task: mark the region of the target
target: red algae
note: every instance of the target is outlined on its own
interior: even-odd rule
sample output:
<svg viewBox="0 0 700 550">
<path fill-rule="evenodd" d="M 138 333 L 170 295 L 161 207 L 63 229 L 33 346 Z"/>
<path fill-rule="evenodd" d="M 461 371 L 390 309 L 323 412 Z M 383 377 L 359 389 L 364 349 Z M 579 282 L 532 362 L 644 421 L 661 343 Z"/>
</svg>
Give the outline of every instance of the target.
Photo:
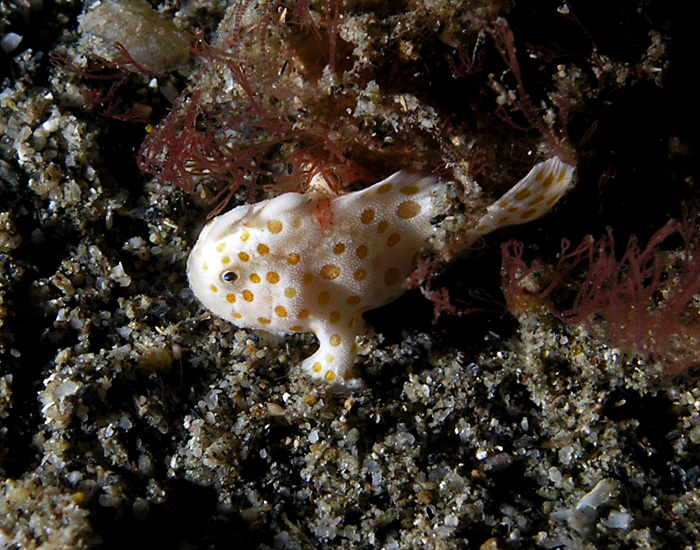
<svg viewBox="0 0 700 550">
<path fill-rule="evenodd" d="M 573 249 L 569 240 L 563 240 L 557 264 L 549 271 L 538 261 L 527 263 L 523 258 L 523 244 L 512 240 L 502 246 L 502 286 L 508 309 L 517 315 L 542 305 L 565 324 L 585 324 L 591 334 L 612 346 L 649 356 L 664 363 L 668 372 L 676 373 L 698 363 L 700 348 L 700 317 L 697 312 L 698 294 L 700 290 L 700 237 L 694 216 L 679 221 L 672 220 L 653 234 L 646 246 L 641 247 L 636 236 L 631 237 L 622 256 L 618 260 L 611 228 L 606 236 L 596 240 L 589 236 Z M 670 247 L 680 240 L 682 248 L 674 250 Z"/>
<path fill-rule="evenodd" d="M 141 169 L 208 199 L 215 207 L 212 215 L 222 211 L 241 187 L 250 190 L 247 200 L 254 201 L 258 190 L 278 192 L 305 189 L 313 175 L 321 173 L 332 186 L 348 187 L 357 182 L 374 182 L 400 169 L 428 172 L 444 170 L 463 184 L 469 179 L 467 157 L 472 139 L 461 114 L 440 112 L 436 90 L 429 88 L 431 65 L 410 44 L 422 27 L 404 26 L 388 5 L 381 9 L 331 0 L 290 2 L 286 4 L 241 2 L 229 9 L 210 44 L 201 38 L 195 48 L 202 68 L 162 123 L 147 137 L 138 156 Z M 450 23 L 449 35 L 460 36 L 468 24 L 460 19 Z M 429 17 L 416 11 L 416 18 Z M 380 52 L 375 44 L 383 44 Z"/>
</svg>

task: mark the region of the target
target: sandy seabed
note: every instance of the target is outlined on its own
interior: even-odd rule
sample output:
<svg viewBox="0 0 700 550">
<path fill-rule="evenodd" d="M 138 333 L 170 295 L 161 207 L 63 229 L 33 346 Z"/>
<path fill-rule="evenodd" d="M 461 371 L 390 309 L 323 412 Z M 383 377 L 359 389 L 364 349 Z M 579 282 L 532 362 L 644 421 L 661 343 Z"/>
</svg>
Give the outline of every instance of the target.
<svg viewBox="0 0 700 550">
<path fill-rule="evenodd" d="M 296 369 L 317 345 L 311 335 L 280 336 L 250 332 L 208 316 L 188 290 L 185 260 L 211 206 L 200 196 L 137 170 L 137 151 L 148 130 L 145 122 L 120 120 L 88 98 L 102 84 L 49 62 L 53 50 L 77 67 L 107 52 L 77 27 L 82 3 L 1 2 L 0 35 L 17 34 L 3 41 L 0 142 L 0 549 L 160 548 L 341 549 L 696 548 L 700 543 L 700 389 L 693 374 L 669 378 L 658 361 L 619 350 L 591 337 L 585 326 L 565 325 L 535 306 L 516 318 L 502 311 L 440 318 L 434 325 L 432 305 L 415 291 L 366 317 L 373 330 L 361 341 L 357 371 L 367 388 L 348 394 L 327 393 Z M 550 216 L 529 226 L 489 236 L 472 255 L 446 268 L 440 280 L 460 302 L 471 285 L 498 287 L 501 242 L 512 237 L 554 262 L 561 237 L 601 236 L 609 224 L 623 237 L 636 232 L 642 238 L 695 202 L 693 115 L 697 110 L 685 84 L 685 25 L 658 2 L 627 1 L 613 7 L 543 4 L 536 8 L 484 2 L 393 3 L 381 10 L 371 2 L 347 2 L 339 31 L 364 71 L 380 53 L 415 71 L 402 80 L 366 79 L 364 88 L 344 84 L 343 100 L 364 105 L 339 123 L 376 128 L 361 147 L 387 171 L 403 157 L 413 169 L 428 168 L 436 137 L 432 130 L 415 138 L 416 157 L 406 159 L 406 131 L 437 125 L 458 150 L 471 131 L 487 160 L 484 180 L 498 190 L 534 164 L 542 139 L 498 118 L 496 89 L 465 92 L 492 109 L 455 123 L 468 110 L 440 87 L 456 72 L 445 60 L 463 40 L 485 45 L 489 37 L 468 29 L 462 15 L 475 9 L 484 17 L 506 17 L 523 56 L 541 60 L 546 50 L 562 57 L 558 81 L 571 98 L 571 139 L 578 143 L 579 186 Z M 158 78 L 133 75 L 119 91 L 118 113 L 146 107 L 156 125 L 188 81 L 226 88 L 225 74 L 203 74 L 189 55 L 176 56 L 176 70 Z M 207 1 L 159 6 L 178 27 L 230 31 L 232 7 Z M 439 148 L 438 156 L 456 180 L 466 183 L 465 161 Z M 324 112 L 320 95 L 297 122 L 310 132 Z M 550 24 L 570 9 L 581 25 Z M 577 36 L 568 53 L 555 50 L 568 34 Z M 435 88 L 418 83 L 434 75 Z M 246 200 L 244 188 L 232 200 Z"/>
</svg>

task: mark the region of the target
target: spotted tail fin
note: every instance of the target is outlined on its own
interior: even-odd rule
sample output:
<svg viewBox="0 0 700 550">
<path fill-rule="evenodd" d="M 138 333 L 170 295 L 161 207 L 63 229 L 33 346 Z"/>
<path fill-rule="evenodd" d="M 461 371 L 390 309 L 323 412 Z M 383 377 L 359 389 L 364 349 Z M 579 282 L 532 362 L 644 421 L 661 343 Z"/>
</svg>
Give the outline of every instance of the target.
<svg viewBox="0 0 700 550">
<path fill-rule="evenodd" d="M 505 194 L 487 209 L 486 214 L 476 223 L 475 234 L 484 235 L 502 227 L 521 224 L 537 219 L 547 213 L 564 194 L 573 186 L 574 167 L 563 162 L 558 157 L 554 157 L 538 164 L 521 180 Z"/>
</svg>

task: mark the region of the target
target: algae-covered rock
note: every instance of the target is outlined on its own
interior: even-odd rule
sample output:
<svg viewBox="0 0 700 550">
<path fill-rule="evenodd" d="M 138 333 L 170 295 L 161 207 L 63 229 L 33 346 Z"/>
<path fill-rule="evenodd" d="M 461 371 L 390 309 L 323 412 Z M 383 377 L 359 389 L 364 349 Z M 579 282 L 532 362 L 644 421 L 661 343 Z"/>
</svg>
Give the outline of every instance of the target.
<svg viewBox="0 0 700 550">
<path fill-rule="evenodd" d="M 178 29 L 170 18 L 156 11 L 145 0 L 98 0 L 80 18 L 80 30 L 88 41 L 94 54 L 98 54 L 108 59 L 119 58 L 119 53 L 115 46 L 121 44 L 130 58 L 139 66 L 134 69 L 140 68 L 149 73 L 160 75 L 177 68 L 185 63 L 191 56 L 189 45 L 184 33 Z M 122 51 L 122 61 L 127 61 L 124 57 Z"/>
</svg>

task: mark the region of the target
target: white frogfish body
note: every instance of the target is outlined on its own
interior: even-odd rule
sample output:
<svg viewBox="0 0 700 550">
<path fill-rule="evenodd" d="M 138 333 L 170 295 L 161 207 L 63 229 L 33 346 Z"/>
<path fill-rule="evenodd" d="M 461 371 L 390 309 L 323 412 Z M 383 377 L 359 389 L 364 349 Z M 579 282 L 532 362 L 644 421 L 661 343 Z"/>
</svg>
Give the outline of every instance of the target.
<svg viewBox="0 0 700 550">
<path fill-rule="evenodd" d="M 313 377 L 335 385 L 352 388 L 362 384 L 352 376 L 357 351 L 355 339 L 365 331 L 362 313 L 392 301 L 404 292 L 403 282 L 415 268 L 418 253 L 428 245 L 435 229 L 430 220 L 438 214 L 436 195 L 445 185 L 434 178 L 399 172 L 363 190 L 343 195 L 335 195 L 319 184 L 308 193 L 287 193 L 257 204 L 240 206 L 212 220 L 202 231 L 189 257 L 187 269 L 191 288 L 203 305 L 217 315 L 242 327 L 279 332 L 313 331 L 319 340 L 319 349 L 302 363 L 302 369 Z M 489 208 L 470 233 L 474 238 L 504 226 L 530 221 L 547 212 L 572 184 L 573 168 L 554 158 L 536 166 L 524 179 Z"/>
</svg>

